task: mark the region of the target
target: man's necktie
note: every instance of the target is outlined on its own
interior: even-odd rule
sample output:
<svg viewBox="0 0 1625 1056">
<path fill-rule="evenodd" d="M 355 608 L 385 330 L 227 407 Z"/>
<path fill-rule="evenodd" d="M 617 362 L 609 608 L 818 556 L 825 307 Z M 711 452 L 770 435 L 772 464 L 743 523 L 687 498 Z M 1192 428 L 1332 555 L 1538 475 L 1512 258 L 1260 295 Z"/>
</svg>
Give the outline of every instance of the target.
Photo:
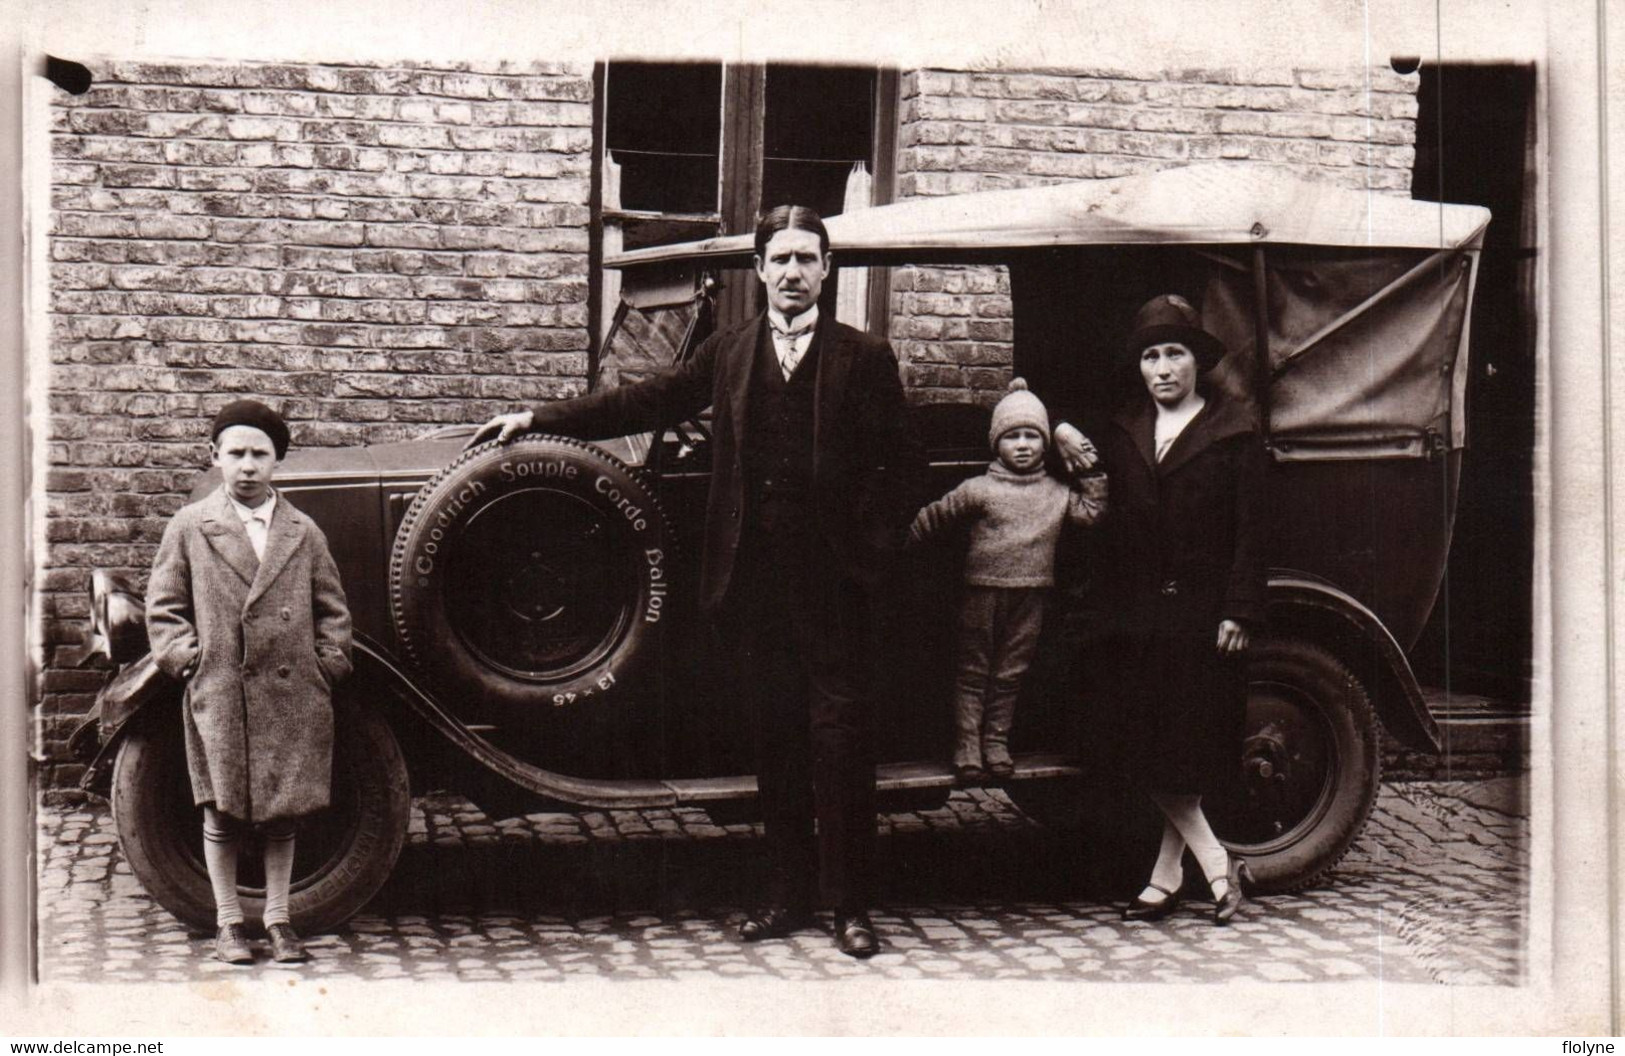
<svg viewBox="0 0 1625 1056">
<path fill-rule="evenodd" d="M 790 377 L 802 357 L 802 351 L 798 350 L 798 341 L 812 329 L 812 324 L 793 330 L 785 330 L 770 321 L 770 325 L 776 350 L 783 373 L 786 379 Z"/>
</svg>

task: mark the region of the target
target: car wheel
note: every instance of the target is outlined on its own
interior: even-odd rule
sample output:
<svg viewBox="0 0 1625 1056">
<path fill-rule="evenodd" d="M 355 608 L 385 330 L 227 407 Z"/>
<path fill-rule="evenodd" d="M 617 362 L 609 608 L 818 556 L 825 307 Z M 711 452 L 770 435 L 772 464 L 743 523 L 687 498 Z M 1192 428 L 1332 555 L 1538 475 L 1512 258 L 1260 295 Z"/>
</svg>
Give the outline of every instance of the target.
<svg viewBox="0 0 1625 1056">
<path fill-rule="evenodd" d="M 1204 810 L 1216 832 L 1233 853 L 1246 857 L 1261 891 L 1295 891 L 1319 882 L 1345 855 L 1369 818 L 1379 787 L 1380 763 L 1377 720 L 1364 686 L 1345 664 L 1323 647 L 1303 641 L 1266 638 L 1255 645 L 1248 666 L 1249 694 L 1242 763 L 1234 782 L 1203 799 Z"/>
<path fill-rule="evenodd" d="M 330 808 L 299 823 L 289 907 L 294 928 L 308 934 L 330 930 L 358 912 L 386 881 L 404 844 L 411 805 L 406 763 L 388 723 L 371 708 L 340 705 L 336 711 L 332 802 Z M 205 932 L 215 929 L 215 905 L 202 851 L 202 810 L 193 804 L 179 716 L 155 716 L 127 735 L 115 762 L 111 795 L 115 825 L 126 861 L 149 894 L 183 923 Z M 263 860 L 258 839 L 245 839 L 239 859 L 238 887 L 246 917 L 258 921 L 264 908 Z"/>
<path fill-rule="evenodd" d="M 467 701 L 471 718 L 527 727 L 539 709 L 568 706 L 636 692 L 657 663 L 668 598 L 668 526 L 659 502 L 636 472 L 595 446 L 565 438 L 527 435 L 509 444 L 490 443 L 464 453 L 421 489 L 398 530 L 389 572 L 392 616 L 405 656 L 447 699 Z"/>
</svg>

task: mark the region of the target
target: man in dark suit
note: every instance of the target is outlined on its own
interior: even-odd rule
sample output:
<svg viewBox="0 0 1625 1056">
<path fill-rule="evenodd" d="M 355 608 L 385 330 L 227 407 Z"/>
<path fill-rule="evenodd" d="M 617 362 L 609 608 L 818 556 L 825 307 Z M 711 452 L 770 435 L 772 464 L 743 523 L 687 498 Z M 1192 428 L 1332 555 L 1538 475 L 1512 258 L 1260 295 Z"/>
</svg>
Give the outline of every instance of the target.
<svg viewBox="0 0 1625 1056">
<path fill-rule="evenodd" d="M 874 839 L 874 766 L 868 693 L 870 596 L 915 509 L 922 457 L 905 421 L 905 403 L 895 357 L 886 341 L 820 316 L 817 302 L 832 265 L 827 232 L 816 211 L 785 205 L 766 213 L 755 232 L 755 270 L 767 293 L 768 309 L 743 325 L 712 335 L 684 362 L 649 380 L 492 419 L 470 444 L 535 430 L 595 440 L 655 429 L 713 407 L 713 460 L 701 568 L 701 604 L 728 643 L 754 720 L 760 794 L 772 875 L 767 905 L 746 918 L 739 935 L 746 942 L 780 938 L 811 923 L 818 875 L 835 914 L 835 944 L 852 957 L 872 956 L 879 944 L 869 917 Z"/>
</svg>

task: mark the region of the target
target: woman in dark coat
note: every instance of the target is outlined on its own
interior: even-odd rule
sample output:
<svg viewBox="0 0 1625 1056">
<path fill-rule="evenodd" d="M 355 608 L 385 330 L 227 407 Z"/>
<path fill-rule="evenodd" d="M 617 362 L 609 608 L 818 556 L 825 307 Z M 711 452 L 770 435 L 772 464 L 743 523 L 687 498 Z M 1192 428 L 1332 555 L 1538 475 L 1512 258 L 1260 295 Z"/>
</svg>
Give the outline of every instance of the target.
<svg viewBox="0 0 1625 1056">
<path fill-rule="evenodd" d="M 1107 518 L 1109 610 L 1120 620 L 1118 689 L 1126 761 L 1165 818 L 1161 849 L 1147 886 L 1125 912 L 1126 919 L 1157 920 L 1178 903 L 1184 851 L 1188 845 L 1212 887 L 1216 924 L 1228 923 L 1242 900 L 1242 883 L 1252 881 L 1244 860 L 1230 860 L 1201 811 L 1201 796 L 1219 786 L 1240 765 L 1246 700 L 1244 654 L 1264 615 L 1263 513 L 1266 457 L 1250 413 L 1205 384 L 1202 377 L 1224 356 L 1223 344 L 1202 328 L 1196 311 L 1178 296 L 1160 296 L 1139 309 L 1125 352 L 1139 368 L 1147 396 L 1132 398 L 1102 437 L 1101 456 L 1113 489 L 1113 507 Z"/>
</svg>

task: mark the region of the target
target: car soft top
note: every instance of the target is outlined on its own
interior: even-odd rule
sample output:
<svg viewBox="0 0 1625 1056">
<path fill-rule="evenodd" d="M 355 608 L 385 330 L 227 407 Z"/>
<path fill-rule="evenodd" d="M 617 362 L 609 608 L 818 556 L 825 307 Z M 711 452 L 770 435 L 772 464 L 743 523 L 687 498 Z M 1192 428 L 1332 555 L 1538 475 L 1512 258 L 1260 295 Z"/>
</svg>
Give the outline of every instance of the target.
<svg viewBox="0 0 1625 1056">
<path fill-rule="evenodd" d="M 1371 190 L 1358 190 L 1309 179 L 1288 170 L 1268 166 L 1213 163 L 1126 177 L 918 199 L 828 217 L 831 246 L 848 263 L 892 263 L 916 254 L 1054 246 L 1132 244 L 1299 244 L 1327 246 L 1451 249 L 1478 245 L 1491 214 L 1482 207 L 1422 202 Z M 677 261 L 710 261 L 720 265 L 749 263 L 753 236 L 748 233 L 609 254 L 606 267 L 618 268 Z"/>
</svg>

